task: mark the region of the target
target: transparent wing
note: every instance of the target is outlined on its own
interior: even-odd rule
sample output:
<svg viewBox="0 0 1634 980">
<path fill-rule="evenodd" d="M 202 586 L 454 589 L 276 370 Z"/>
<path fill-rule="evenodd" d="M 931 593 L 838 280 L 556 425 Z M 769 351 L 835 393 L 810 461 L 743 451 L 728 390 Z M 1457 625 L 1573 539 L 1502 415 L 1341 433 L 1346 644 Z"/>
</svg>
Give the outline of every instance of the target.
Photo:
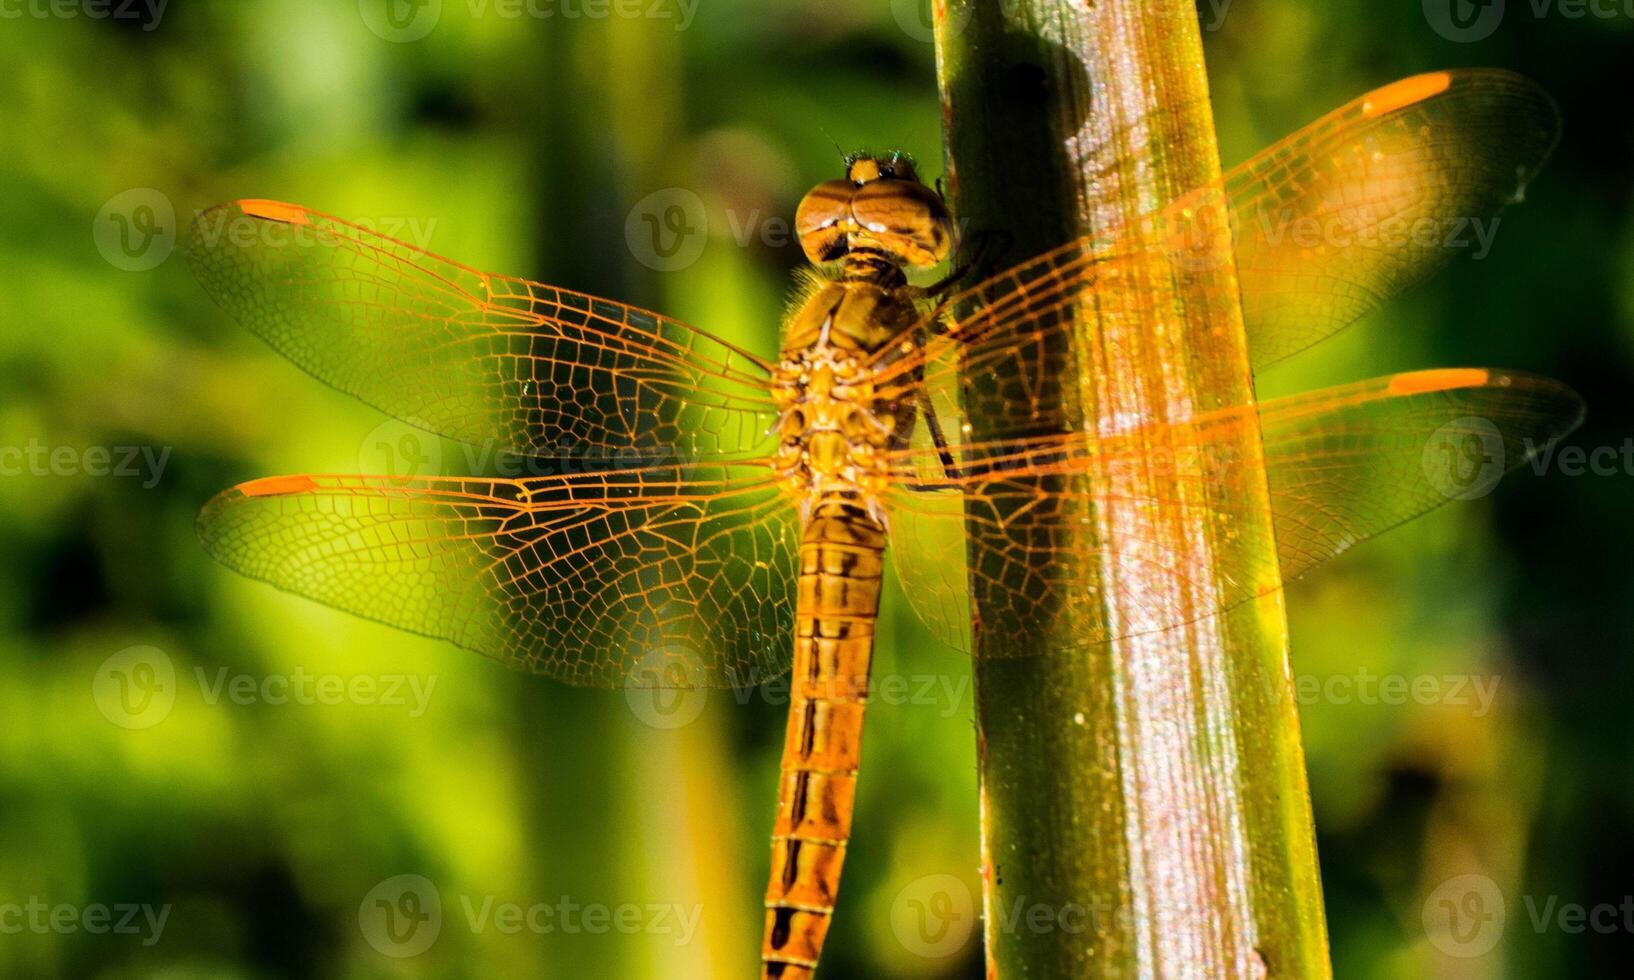
<svg viewBox="0 0 1634 980">
<path fill-rule="evenodd" d="M 481 272 L 350 223 L 291 204 L 245 200 L 211 208 L 195 220 L 188 248 L 199 281 L 217 302 L 270 345 L 315 377 L 405 421 L 464 442 L 532 456 L 667 461 L 764 450 L 774 415 L 766 364 L 738 348 L 656 313 L 538 283 Z"/>
<path fill-rule="evenodd" d="M 1521 77 L 1498 70 L 1435 73 L 1407 79 L 1369 94 L 1293 135 L 1231 172 L 1226 181 L 1251 361 L 1257 371 L 1325 339 L 1465 254 L 1482 258 L 1491 247 L 1503 208 L 1519 200 L 1558 142 L 1561 125 L 1558 107 L 1543 89 Z"/>
<path fill-rule="evenodd" d="M 1226 175 L 1219 185 L 1196 190 L 1133 227 L 1075 241 L 960 292 L 943 305 L 962 317 L 907 349 L 891 348 L 880 357 L 880 383 L 921 384 L 949 412 L 956 412 L 961 378 L 969 382 L 963 402 L 971 416 L 1031 417 L 1038 431 L 1070 432 L 1080 426 L 1049 382 L 1074 370 L 1058 361 L 1074 326 L 1074 308 L 1092 308 L 1097 287 L 1143 292 L 1137 277 L 1151 274 L 1150 249 L 1161 249 L 1168 257 L 1163 267 L 1183 270 L 1225 254 L 1214 243 L 1228 231 L 1233 237 L 1251 363 L 1255 372 L 1324 339 L 1458 257 L 1490 249 L 1499 211 L 1519 195 L 1556 145 L 1560 125 L 1557 107 L 1543 90 L 1517 75 L 1488 69 L 1418 75 L 1374 91 L 1278 143 Z M 956 435 L 958 414 L 941 420 Z"/>
<path fill-rule="evenodd" d="M 1470 368 L 1411 373 L 1203 415 L 1183 425 L 1137 428 L 1107 438 L 1049 436 L 964 449 L 951 476 L 937 452 L 905 450 L 894 457 L 901 485 L 887 499 L 894 564 L 915 610 L 946 643 L 970 650 L 971 596 L 986 621 L 1001 625 L 1018 655 L 1035 649 L 1054 612 L 1066 604 L 1101 604 L 1081 566 L 1107 567 L 1099 555 L 1076 554 L 1055 538 L 1063 520 L 1094 521 L 1110 509 L 1136 525 L 1120 527 L 1120 561 L 1136 561 L 1182 579 L 1206 577 L 1220 586 L 1217 612 L 1263 593 L 1257 583 L 1294 578 L 1361 541 L 1452 500 L 1487 494 L 1504 472 L 1520 465 L 1576 427 L 1583 404 L 1572 391 L 1549 379 Z M 1177 555 L 1141 545 L 1142 539 L 1171 540 L 1148 530 L 1172 511 L 1171 500 L 1115 498 L 1103 488 L 1140 482 L 1117 478 L 1135 470 L 1186 499 L 1236 500 L 1250 496 L 1261 464 L 1269 487 L 1280 579 L 1262 568 L 1199 568 L 1194 554 Z M 1186 617 L 1133 593 L 1116 602 L 1131 617 L 1120 628 L 1082 637 L 1084 644 L 1181 625 Z M 1264 460 L 1243 456 L 1244 427 L 1258 425 L 1263 435 Z M 985 562 L 974 576 L 966 558 L 970 533 L 980 535 Z M 1232 514 L 1213 514 L 1212 524 L 1229 528 Z"/>
<path fill-rule="evenodd" d="M 727 465 L 688 469 L 660 467 L 511 481 L 451 478 L 407 479 L 361 476 L 290 476 L 250 481 L 213 498 L 199 516 L 199 534 L 212 556 L 241 573 L 355 614 L 455 643 L 522 669 L 585 686 L 712 686 L 758 683 L 787 669 L 794 616 L 798 516 L 764 466 Z"/>
</svg>

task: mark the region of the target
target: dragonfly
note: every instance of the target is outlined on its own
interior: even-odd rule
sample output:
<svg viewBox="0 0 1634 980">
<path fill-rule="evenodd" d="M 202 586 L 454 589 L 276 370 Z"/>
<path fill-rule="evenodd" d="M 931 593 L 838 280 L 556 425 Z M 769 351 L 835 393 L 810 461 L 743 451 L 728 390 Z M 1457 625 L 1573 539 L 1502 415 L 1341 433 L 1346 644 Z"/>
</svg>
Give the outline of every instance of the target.
<svg viewBox="0 0 1634 980">
<path fill-rule="evenodd" d="M 802 199 L 794 222 L 811 268 L 785 322 L 780 354 L 769 359 L 659 313 L 525 279 L 486 273 L 299 205 L 242 199 L 201 213 L 188 247 L 198 279 L 219 304 L 298 367 L 387 414 L 444 437 L 550 462 L 529 475 L 285 475 L 249 480 L 210 499 L 197 523 L 206 550 L 233 570 L 346 611 L 440 639 L 569 684 L 606 687 L 737 687 L 792 674 L 765 910 L 761 976 L 796 979 L 814 974 L 831 924 L 851 832 L 864 717 L 887 554 L 912 605 L 946 642 L 969 650 L 974 632 L 1002 621 L 1005 634 L 983 640 L 982 655 L 1026 655 L 1052 614 L 1028 575 L 1083 559 L 1052 544 L 1051 522 L 1072 509 L 1113 503 L 1097 474 L 1143 466 L 1227 500 L 1255 480 L 1268 485 L 1280 570 L 1271 588 L 1537 454 L 1579 424 L 1583 405 L 1563 384 L 1526 374 L 1477 368 L 1418 371 L 1274 400 L 1208 408 L 1176 422 L 1128 419 L 1098 426 L 1035 394 L 1060 367 L 1046 352 L 1081 328 L 1084 304 L 1152 246 L 1132 232 L 1076 241 L 968 286 L 957 271 L 931 287 L 912 284 L 958 252 L 950 210 L 904 154 L 860 155 Z M 1392 232 L 1498 215 L 1542 166 L 1559 137 L 1558 109 L 1536 85 L 1509 73 L 1481 70 L 1419 75 L 1364 95 L 1231 170 L 1211 189 L 1226 205 L 1252 369 L 1260 371 L 1346 327 L 1475 244 Z M 1137 632 L 1178 627 L 1174 611 L 1128 601 L 1129 616 L 1077 639 L 1085 647 Z M 1261 569 L 1219 568 L 1209 616 L 1266 593 Z M 966 561 L 965 534 L 1004 555 L 1014 579 Z M 969 422 L 985 412 L 1023 419 L 1020 434 L 988 440 Z M 1194 216 L 1189 197 L 1154 209 L 1155 227 L 1180 227 Z M 1314 241 L 1285 231 L 1298 220 L 1347 231 Z M 263 234 L 202 234 L 225 223 L 245 223 Z M 1165 500 L 1136 501 L 1161 514 Z"/>
</svg>

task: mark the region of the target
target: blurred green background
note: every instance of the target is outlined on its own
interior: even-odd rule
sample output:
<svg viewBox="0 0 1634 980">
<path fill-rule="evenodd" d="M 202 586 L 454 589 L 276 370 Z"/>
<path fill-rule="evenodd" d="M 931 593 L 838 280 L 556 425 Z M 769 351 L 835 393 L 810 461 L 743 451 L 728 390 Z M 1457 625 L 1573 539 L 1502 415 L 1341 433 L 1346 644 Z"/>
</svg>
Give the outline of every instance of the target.
<svg viewBox="0 0 1634 980">
<path fill-rule="evenodd" d="M 6 4 L 0 24 L 0 133 L 0 447 L 13 448 L 0 502 L 0 975 L 20 977 L 725 976 L 754 969 L 782 719 L 779 691 L 661 699 L 570 689 L 247 582 L 212 564 L 193 539 L 193 514 L 216 489 L 266 473 L 390 470 L 417 454 L 455 454 L 304 376 L 210 306 L 174 245 L 178 222 L 218 200 L 270 196 L 349 216 L 463 261 L 660 308 L 768 353 L 799 254 L 786 225 L 804 188 L 838 174 L 834 144 L 913 150 L 928 177 L 942 170 L 933 53 L 920 0 L 647 0 L 629 7 L 561 0 L 513 18 L 503 0 L 128 4 Z M 1341 977 L 1611 976 L 1634 929 L 1634 766 L 1630 460 L 1597 475 L 1522 469 L 1489 498 L 1452 506 L 1360 549 L 1290 591 L 1288 604 L 1336 969 Z M 1429 68 L 1488 63 L 1531 74 L 1563 103 L 1566 141 L 1483 261 L 1469 261 L 1261 383 L 1272 394 L 1419 367 L 1486 364 L 1553 374 L 1582 391 L 1591 413 L 1573 446 L 1627 446 L 1633 361 L 1634 11 L 1515 4 L 1498 22 L 1447 20 L 1449 4 L 1216 0 L 1202 7 L 1223 152 L 1229 165 L 1372 86 Z M 825 977 L 980 976 L 979 937 L 957 894 L 980 895 L 969 671 L 888 594 L 878 672 L 900 686 L 876 693 L 845 890 L 827 952 Z M 1423 921 L 1465 873 L 1507 906 L 1491 950 L 1430 940 Z M 690 208 L 683 254 L 642 244 L 654 206 Z M 1385 675 L 1439 691 L 1432 698 L 1383 694 Z M 1574 930 L 1569 908 L 1611 907 Z"/>
</svg>

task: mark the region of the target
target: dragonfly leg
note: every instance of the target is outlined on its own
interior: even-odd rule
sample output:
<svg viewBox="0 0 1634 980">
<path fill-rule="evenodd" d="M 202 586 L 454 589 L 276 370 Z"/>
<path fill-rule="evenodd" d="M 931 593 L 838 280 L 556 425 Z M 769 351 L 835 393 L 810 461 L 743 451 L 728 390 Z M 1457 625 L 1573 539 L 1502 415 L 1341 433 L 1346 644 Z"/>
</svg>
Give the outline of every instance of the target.
<svg viewBox="0 0 1634 980">
<path fill-rule="evenodd" d="M 970 278 L 976 270 L 989 268 L 990 261 L 1007 253 L 1014 238 L 1004 231 L 988 231 L 977 234 L 971 258 L 952 269 L 947 276 L 928 286 L 915 289 L 920 298 L 935 305 L 922 322 L 933 334 L 946 335 L 954 321 L 950 307 L 950 293 L 954 287 Z"/>
<path fill-rule="evenodd" d="M 968 277 L 974 270 L 987 268 L 1006 253 L 1014 242 L 1013 236 L 1001 230 L 987 230 L 973 235 L 974 243 L 968 259 L 954 268 L 947 276 L 933 284 L 923 288 L 922 293 L 926 298 L 939 299 L 953 287 Z"/>
<path fill-rule="evenodd" d="M 973 266 L 974 262 L 966 262 L 955 267 L 947 276 L 928 286 L 922 288 L 920 292 L 923 297 L 929 299 L 939 299 L 953 286 L 968 276 Z"/>
</svg>

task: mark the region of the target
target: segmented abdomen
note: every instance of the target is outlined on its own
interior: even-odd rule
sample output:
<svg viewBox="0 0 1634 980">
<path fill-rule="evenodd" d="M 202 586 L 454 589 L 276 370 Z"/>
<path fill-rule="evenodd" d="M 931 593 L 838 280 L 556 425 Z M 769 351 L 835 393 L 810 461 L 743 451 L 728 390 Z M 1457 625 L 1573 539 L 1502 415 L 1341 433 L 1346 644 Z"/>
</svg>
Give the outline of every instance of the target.
<svg viewBox="0 0 1634 980">
<path fill-rule="evenodd" d="M 885 531 L 856 500 L 842 497 L 820 501 L 812 510 L 803 533 L 789 718 L 781 769 L 778 812 L 772 839 L 772 856 L 762 957 L 764 978 L 809 979 L 818 960 L 833 911 L 852 820 L 856 776 L 882 578 Z"/>
</svg>

